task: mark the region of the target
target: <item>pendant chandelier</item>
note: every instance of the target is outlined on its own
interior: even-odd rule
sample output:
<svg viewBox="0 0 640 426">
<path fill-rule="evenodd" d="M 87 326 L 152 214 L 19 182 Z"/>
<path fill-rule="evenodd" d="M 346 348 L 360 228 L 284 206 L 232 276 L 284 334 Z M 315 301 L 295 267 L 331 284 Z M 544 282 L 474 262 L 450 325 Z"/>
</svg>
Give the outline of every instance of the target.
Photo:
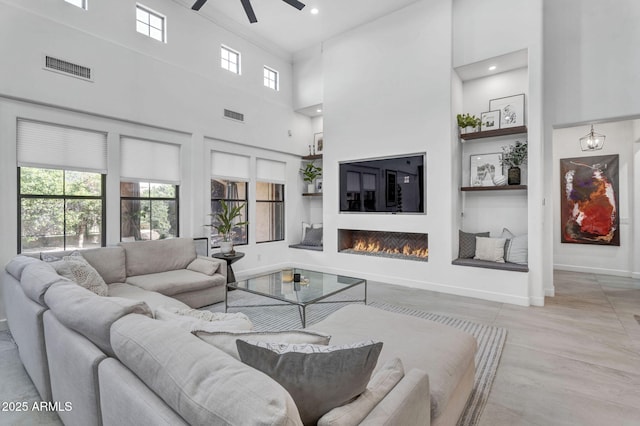
<svg viewBox="0 0 640 426">
<path fill-rule="evenodd" d="M 580 144 L 582 151 L 592 151 L 599 150 L 603 149 L 605 138 L 607 136 L 594 132 L 593 125 L 591 125 L 591 129 L 588 134 L 580 138 Z"/>
</svg>

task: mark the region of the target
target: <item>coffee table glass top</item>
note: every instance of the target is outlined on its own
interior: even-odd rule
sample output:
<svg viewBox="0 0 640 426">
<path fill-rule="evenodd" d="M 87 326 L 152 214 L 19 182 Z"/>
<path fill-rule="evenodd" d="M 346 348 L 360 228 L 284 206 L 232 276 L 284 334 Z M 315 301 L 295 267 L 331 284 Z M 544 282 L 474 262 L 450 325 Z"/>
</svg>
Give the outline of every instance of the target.
<svg viewBox="0 0 640 426">
<path fill-rule="evenodd" d="M 312 271 L 304 269 L 294 268 L 274 272 L 240 281 L 227 284 L 230 289 L 234 288 L 296 304 L 310 304 L 365 282 L 366 280 L 357 278 Z M 301 274 L 301 283 L 294 282 L 294 274 Z"/>
</svg>

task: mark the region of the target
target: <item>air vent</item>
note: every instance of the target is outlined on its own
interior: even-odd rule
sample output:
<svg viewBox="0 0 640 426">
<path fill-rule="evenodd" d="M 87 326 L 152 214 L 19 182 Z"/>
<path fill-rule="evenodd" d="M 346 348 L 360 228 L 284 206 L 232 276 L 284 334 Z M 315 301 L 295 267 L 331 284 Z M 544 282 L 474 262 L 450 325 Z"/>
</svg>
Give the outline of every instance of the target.
<svg viewBox="0 0 640 426">
<path fill-rule="evenodd" d="M 227 118 L 237 121 L 244 122 L 244 114 L 230 110 L 226 109 L 224 109 L 224 117 Z"/>
<path fill-rule="evenodd" d="M 91 75 L 91 69 L 87 67 L 81 65 L 75 64 L 65 60 L 46 55 L 44 57 L 44 65 L 45 69 L 72 76 L 78 78 L 90 81 L 92 80 Z"/>
</svg>

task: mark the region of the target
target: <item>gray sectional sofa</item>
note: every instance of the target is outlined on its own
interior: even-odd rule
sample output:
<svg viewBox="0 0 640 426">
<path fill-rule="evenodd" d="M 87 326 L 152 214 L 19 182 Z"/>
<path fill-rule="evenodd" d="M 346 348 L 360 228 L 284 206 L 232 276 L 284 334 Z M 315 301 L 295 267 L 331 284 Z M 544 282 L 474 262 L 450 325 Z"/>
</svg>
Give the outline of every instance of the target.
<svg viewBox="0 0 640 426">
<path fill-rule="evenodd" d="M 58 412 L 65 425 L 117 425 L 246 424 L 301 425 L 300 415 L 292 397 L 274 380 L 174 324 L 152 318 L 157 307 L 188 308 L 224 296 L 213 283 L 207 292 L 201 276 L 184 285 L 178 280 L 170 284 L 181 266 L 186 270 L 191 253 L 178 262 L 188 244 L 179 240 L 172 242 L 123 243 L 121 247 L 100 249 L 81 253 L 109 284 L 109 297 L 102 297 L 57 274 L 48 263 L 21 255 L 10 261 L 2 275 L 2 288 L 10 330 L 18 346 L 20 358 L 43 399 L 72 404 L 72 410 Z M 436 323 L 360 305 L 348 305 L 312 327 L 331 335 L 331 344 L 349 343 L 364 339 L 375 339 L 385 342 L 377 365 L 398 356 L 405 366 L 405 375 L 363 420 L 361 424 L 455 425 L 473 386 L 475 338 L 459 330 Z M 226 282 L 226 267 L 221 261 L 215 273 Z M 212 270 L 201 264 L 192 269 Z M 146 261 L 139 250 L 152 257 Z M 171 257 L 166 254 L 172 249 L 177 250 Z M 182 277 L 194 278 L 186 272 Z"/>
</svg>

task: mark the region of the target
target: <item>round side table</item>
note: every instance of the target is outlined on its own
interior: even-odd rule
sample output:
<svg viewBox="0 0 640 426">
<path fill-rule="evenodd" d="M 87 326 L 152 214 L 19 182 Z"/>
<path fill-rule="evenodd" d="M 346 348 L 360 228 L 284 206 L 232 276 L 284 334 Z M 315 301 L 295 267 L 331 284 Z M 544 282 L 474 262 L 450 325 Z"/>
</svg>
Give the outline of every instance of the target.
<svg viewBox="0 0 640 426">
<path fill-rule="evenodd" d="M 231 265 L 245 256 L 245 253 L 240 252 L 236 251 L 234 255 L 225 255 L 221 253 L 215 253 L 211 256 L 214 258 L 225 260 L 227 264 L 227 283 L 235 282 L 236 278 Z"/>
</svg>

